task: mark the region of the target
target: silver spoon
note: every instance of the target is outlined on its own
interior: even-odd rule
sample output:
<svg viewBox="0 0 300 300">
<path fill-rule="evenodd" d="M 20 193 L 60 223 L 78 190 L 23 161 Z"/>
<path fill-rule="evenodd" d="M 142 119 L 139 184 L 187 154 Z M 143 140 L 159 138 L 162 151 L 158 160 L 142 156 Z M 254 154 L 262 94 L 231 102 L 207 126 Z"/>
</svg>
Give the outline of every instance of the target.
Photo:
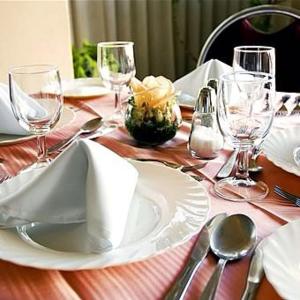
<svg viewBox="0 0 300 300">
<path fill-rule="evenodd" d="M 238 259 L 246 255 L 253 247 L 256 241 L 256 234 L 255 225 L 251 219 L 245 215 L 241 214 L 236 214 L 228 217 L 221 221 L 217 228 L 213 232 L 210 238 L 210 245 L 211 249 L 219 258 L 218 264 L 214 272 L 206 286 L 200 298 L 202 300 L 214 299 L 218 284 L 226 263 L 229 261 Z"/>
<path fill-rule="evenodd" d="M 298 147 L 294 149 L 293 153 L 293 157 L 296 164 L 300 167 L 300 147 Z"/>
<path fill-rule="evenodd" d="M 86 134 L 94 132 L 96 130 L 103 124 L 102 117 L 100 117 L 90 120 L 82 125 L 78 132 L 77 132 L 70 138 L 64 140 L 59 143 L 52 146 L 48 148 L 47 152 L 50 154 L 54 152 L 62 150 L 64 148 L 74 141 L 78 136 L 82 134 Z"/>
</svg>

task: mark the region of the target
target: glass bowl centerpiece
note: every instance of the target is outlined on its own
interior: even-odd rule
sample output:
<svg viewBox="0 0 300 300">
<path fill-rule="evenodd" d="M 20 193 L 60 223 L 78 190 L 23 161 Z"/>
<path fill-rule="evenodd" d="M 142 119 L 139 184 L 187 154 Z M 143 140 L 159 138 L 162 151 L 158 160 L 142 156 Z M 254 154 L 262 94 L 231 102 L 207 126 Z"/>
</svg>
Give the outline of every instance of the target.
<svg viewBox="0 0 300 300">
<path fill-rule="evenodd" d="M 129 99 L 125 115 L 125 126 L 130 134 L 139 144 L 153 146 L 161 144 L 173 138 L 182 121 L 180 109 L 176 99 L 175 89 L 171 81 L 162 76 L 157 77 L 151 76 L 147 76 L 142 82 L 135 78 L 131 82 L 132 95 Z"/>
</svg>

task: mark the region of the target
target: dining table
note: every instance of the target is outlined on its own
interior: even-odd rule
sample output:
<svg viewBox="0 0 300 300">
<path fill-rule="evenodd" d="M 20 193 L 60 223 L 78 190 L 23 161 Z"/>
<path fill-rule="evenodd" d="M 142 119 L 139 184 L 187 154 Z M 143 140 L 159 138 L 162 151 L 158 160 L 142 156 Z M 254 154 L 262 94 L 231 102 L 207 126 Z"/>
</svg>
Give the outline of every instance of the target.
<svg viewBox="0 0 300 300">
<path fill-rule="evenodd" d="M 140 300 L 163 299 L 176 280 L 177 276 L 185 266 L 197 237 L 197 233 L 187 241 L 175 247 L 171 247 L 160 253 L 139 261 L 97 269 L 68 271 L 40 269 L 0 260 L 0 299 L 127 299 Z M 203 168 L 188 173 L 201 176 L 202 180 L 199 184 L 204 186 L 209 196 L 209 208 L 208 219 L 219 213 L 225 212 L 229 215 L 241 213 L 250 217 L 256 225 L 257 236 L 258 240 L 264 239 L 289 222 L 300 218 L 300 209 L 274 193 L 274 186 L 278 185 L 292 193 L 299 193 L 299 177 L 283 170 L 272 163 L 262 154 L 257 161 L 263 167 L 263 171 L 255 175 L 255 179 L 264 181 L 270 189 L 268 196 L 264 199 L 256 202 L 232 202 L 224 200 L 214 193 L 213 186 L 216 181 L 215 176 L 230 154 L 230 150 L 221 150 L 218 156 L 214 159 L 209 160 Z M 94 141 L 108 148 L 123 157 L 134 158 L 150 158 L 169 161 L 185 165 L 191 165 L 200 162 L 189 154 L 187 146 L 191 125 L 188 119 L 192 114 L 192 110 L 181 110 L 184 120 L 175 137 L 164 144 L 154 147 L 144 147 L 139 145 L 128 133 L 125 127 L 119 127 L 94 139 Z M 73 112 L 73 119 L 61 128 L 52 131 L 47 137 L 47 148 L 75 133 L 83 123 L 98 116 L 108 116 L 113 110 L 113 94 L 107 95 L 84 98 L 65 98 L 64 107 Z M 28 140 L 0 145 L 0 157 L 5 159 L 0 166 L 6 173 L 12 176 L 16 175 L 20 170 L 33 163 L 36 156 L 36 137 Z M 216 299 L 233 300 L 241 298 L 245 286 L 251 255 L 227 265 L 216 294 Z M 186 294 L 185 299 L 198 299 L 215 268 L 217 263 L 217 258 L 210 252 L 199 268 Z M 265 276 L 259 287 L 256 299 L 261 300 L 276 300 L 281 298 Z"/>
</svg>

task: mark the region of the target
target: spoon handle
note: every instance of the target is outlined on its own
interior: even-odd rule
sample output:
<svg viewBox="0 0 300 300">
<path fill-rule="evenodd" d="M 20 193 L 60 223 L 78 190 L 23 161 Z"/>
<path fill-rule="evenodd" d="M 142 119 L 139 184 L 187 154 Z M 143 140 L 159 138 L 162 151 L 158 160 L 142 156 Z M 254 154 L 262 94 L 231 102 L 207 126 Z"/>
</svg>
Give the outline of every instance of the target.
<svg viewBox="0 0 300 300">
<path fill-rule="evenodd" d="M 63 149 L 73 142 L 82 132 L 81 130 L 77 132 L 74 135 L 67 139 L 65 139 L 58 143 L 53 146 L 52 146 L 47 150 L 48 154 L 59 151 Z"/>
<path fill-rule="evenodd" d="M 211 300 L 215 298 L 215 296 L 219 282 L 221 276 L 223 272 L 227 260 L 221 259 L 219 259 L 218 264 L 213 274 L 209 280 L 202 294 L 201 295 L 200 300 Z"/>
</svg>

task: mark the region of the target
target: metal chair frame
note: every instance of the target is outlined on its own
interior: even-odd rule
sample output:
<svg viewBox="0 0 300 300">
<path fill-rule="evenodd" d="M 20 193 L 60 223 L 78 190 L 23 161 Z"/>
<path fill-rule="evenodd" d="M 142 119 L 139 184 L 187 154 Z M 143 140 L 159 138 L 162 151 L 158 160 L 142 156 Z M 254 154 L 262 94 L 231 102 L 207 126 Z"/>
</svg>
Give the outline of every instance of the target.
<svg viewBox="0 0 300 300">
<path fill-rule="evenodd" d="M 197 64 L 197 67 L 202 64 L 206 61 L 206 57 L 211 47 L 215 41 L 223 31 L 236 22 L 242 19 L 263 15 L 284 15 L 296 19 L 300 19 L 300 11 L 296 9 L 288 7 L 277 5 L 261 5 L 259 6 L 253 7 L 242 10 L 231 16 L 226 19 L 218 25 L 215 29 L 209 36 L 202 48 Z"/>
</svg>

